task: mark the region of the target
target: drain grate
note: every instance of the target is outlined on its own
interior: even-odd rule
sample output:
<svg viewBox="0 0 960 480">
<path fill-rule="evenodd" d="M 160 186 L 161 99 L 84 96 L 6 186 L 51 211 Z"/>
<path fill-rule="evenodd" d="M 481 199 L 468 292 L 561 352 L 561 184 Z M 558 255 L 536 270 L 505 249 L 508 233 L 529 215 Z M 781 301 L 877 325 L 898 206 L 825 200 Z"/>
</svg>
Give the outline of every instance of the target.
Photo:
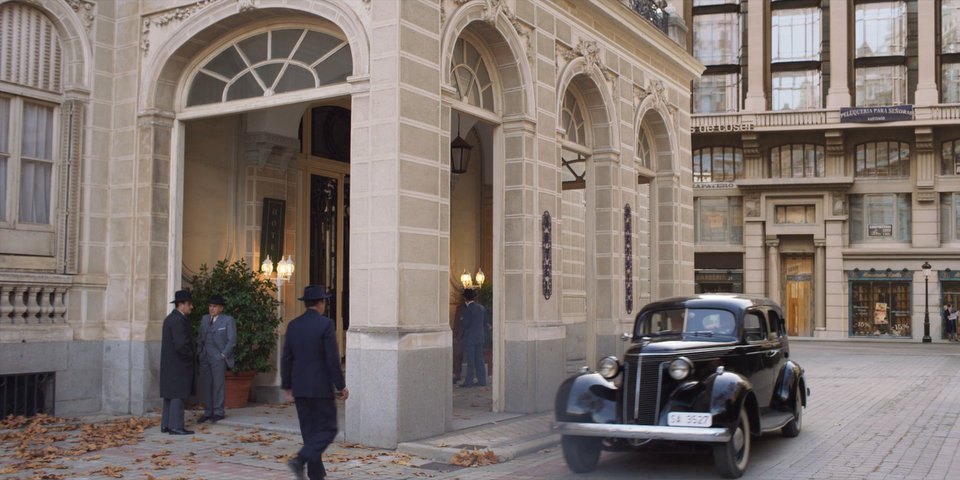
<svg viewBox="0 0 960 480">
<path fill-rule="evenodd" d="M 5 418 L 9 415 L 20 416 L 33 416 L 39 413 L 45 413 L 53 415 L 55 384 L 55 377 L 53 372 L 6 375 L 0 375 L 0 419 Z"/>
<path fill-rule="evenodd" d="M 442 473 L 452 472 L 464 468 L 464 467 L 459 466 L 447 463 L 437 462 L 430 462 L 425 464 L 417 466 L 418 468 L 436 471 Z"/>
<path fill-rule="evenodd" d="M 450 447 L 459 450 L 461 449 L 474 450 L 483 450 L 489 448 L 489 447 L 485 445 L 467 444 L 461 444 Z"/>
</svg>

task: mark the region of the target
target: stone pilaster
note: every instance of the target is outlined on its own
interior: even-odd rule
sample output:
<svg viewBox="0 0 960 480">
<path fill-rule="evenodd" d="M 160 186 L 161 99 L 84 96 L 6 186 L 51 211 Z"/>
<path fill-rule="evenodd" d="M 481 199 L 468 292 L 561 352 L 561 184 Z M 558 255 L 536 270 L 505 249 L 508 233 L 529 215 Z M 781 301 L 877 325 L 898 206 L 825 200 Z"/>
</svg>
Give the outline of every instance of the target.
<svg viewBox="0 0 960 480">
<path fill-rule="evenodd" d="M 815 303 L 815 309 L 814 314 L 816 330 L 824 330 L 826 327 L 826 244 L 825 240 L 819 239 L 814 239 L 815 251 L 815 274 L 814 281 Z"/>
<path fill-rule="evenodd" d="M 744 110 L 750 112 L 761 112 L 767 110 L 766 74 L 768 61 L 766 36 L 768 31 L 766 27 L 768 24 L 769 0 L 748 0 L 747 28 L 748 32 L 747 46 L 748 54 L 748 84 Z"/>
<path fill-rule="evenodd" d="M 827 108 L 833 109 L 851 106 L 851 97 L 848 62 L 850 51 L 848 39 L 851 35 L 850 31 L 853 27 L 850 21 L 850 2 L 846 0 L 831 2 L 829 11 L 830 33 L 830 83 L 827 98 Z"/>
<path fill-rule="evenodd" d="M 766 296 L 776 302 L 780 303 L 780 272 L 779 239 L 775 238 L 767 238 L 765 242 L 767 249 L 767 291 Z"/>
<path fill-rule="evenodd" d="M 938 79 L 936 39 L 939 34 L 938 29 L 934 27 L 937 23 L 937 2 L 929 1 L 918 1 L 916 5 L 918 17 L 918 25 L 922 26 L 917 30 L 918 52 L 918 81 L 914 101 L 915 106 L 931 106 L 939 103 Z"/>
<path fill-rule="evenodd" d="M 918 127 L 915 131 L 915 144 L 914 157 L 916 161 L 916 186 L 912 219 L 912 234 L 914 247 L 938 247 L 940 243 L 938 224 L 939 224 L 939 210 L 938 193 L 934 190 L 935 178 L 938 168 L 938 159 L 934 147 L 933 129 L 929 127 Z"/>
</svg>

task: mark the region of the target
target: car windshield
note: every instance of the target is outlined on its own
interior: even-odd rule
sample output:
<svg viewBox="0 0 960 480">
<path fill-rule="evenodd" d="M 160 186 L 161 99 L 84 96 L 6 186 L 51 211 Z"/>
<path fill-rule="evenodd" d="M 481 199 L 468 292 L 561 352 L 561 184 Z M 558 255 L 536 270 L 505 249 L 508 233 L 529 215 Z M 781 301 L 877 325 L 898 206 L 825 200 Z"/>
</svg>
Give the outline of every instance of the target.
<svg viewBox="0 0 960 480">
<path fill-rule="evenodd" d="M 689 309 L 678 308 L 644 312 L 636 322 L 634 337 L 681 336 L 685 338 L 712 339 L 729 340 L 736 337 L 737 328 L 735 318 L 732 312 L 726 310 L 701 308 L 697 309 Z"/>
</svg>

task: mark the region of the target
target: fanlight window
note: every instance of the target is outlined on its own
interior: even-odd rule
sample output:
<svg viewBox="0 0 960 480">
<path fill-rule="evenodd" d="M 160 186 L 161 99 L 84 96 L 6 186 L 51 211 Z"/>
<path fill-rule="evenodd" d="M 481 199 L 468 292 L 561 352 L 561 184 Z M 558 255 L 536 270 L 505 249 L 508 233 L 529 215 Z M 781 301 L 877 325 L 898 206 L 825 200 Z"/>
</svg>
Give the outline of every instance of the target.
<svg viewBox="0 0 960 480">
<path fill-rule="evenodd" d="M 586 146 L 586 130 L 584 117 L 582 108 L 576 97 L 568 90 L 565 95 L 561 115 L 561 126 L 564 128 L 566 140 L 581 145 Z"/>
<path fill-rule="evenodd" d="M 476 48 L 470 43 L 460 37 L 455 46 L 451 66 L 451 70 L 455 88 L 461 101 L 494 112 L 494 100 L 491 76 L 482 57 Z"/>
<path fill-rule="evenodd" d="M 329 34 L 307 29 L 280 29 L 261 33 L 236 41 L 213 55 L 204 62 L 193 78 L 187 98 L 187 106 L 192 106 L 265 96 L 313 88 L 345 81 L 352 71 L 352 58 L 347 42 Z"/>
<path fill-rule="evenodd" d="M 645 168 L 652 168 L 652 161 L 653 151 L 649 139 L 648 133 L 645 129 L 640 131 L 637 147 L 637 160 L 639 165 Z"/>
</svg>

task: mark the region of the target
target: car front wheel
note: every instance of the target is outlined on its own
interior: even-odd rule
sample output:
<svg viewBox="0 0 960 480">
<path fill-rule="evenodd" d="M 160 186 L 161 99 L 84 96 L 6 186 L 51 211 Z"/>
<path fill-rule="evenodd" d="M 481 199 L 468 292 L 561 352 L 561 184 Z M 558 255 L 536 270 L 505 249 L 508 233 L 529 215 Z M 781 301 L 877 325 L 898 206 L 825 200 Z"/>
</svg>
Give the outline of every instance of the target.
<svg viewBox="0 0 960 480">
<path fill-rule="evenodd" d="M 781 429 L 781 433 L 786 437 L 794 438 L 798 436 L 801 430 L 802 424 L 803 406 L 802 402 L 801 389 L 799 383 L 795 390 L 795 395 L 794 418 Z"/>
<path fill-rule="evenodd" d="M 598 463 L 601 452 L 601 439 L 599 438 L 564 435 L 561 440 L 561 444 L 564 458 L 571 471 L 578 473 L 586 473 L 594 470 Z"/>
<path fill-rule="evenodd" d="M 750 421 L 745 407 L 741 407 L 739 418 L 737 423 L 728 442 L 714 445 L 713 449 L 715 465 L 721 475 L 727 478 L 738 478 L 742 476 L 748 466 L 751 444 Z"/>
</svg>

